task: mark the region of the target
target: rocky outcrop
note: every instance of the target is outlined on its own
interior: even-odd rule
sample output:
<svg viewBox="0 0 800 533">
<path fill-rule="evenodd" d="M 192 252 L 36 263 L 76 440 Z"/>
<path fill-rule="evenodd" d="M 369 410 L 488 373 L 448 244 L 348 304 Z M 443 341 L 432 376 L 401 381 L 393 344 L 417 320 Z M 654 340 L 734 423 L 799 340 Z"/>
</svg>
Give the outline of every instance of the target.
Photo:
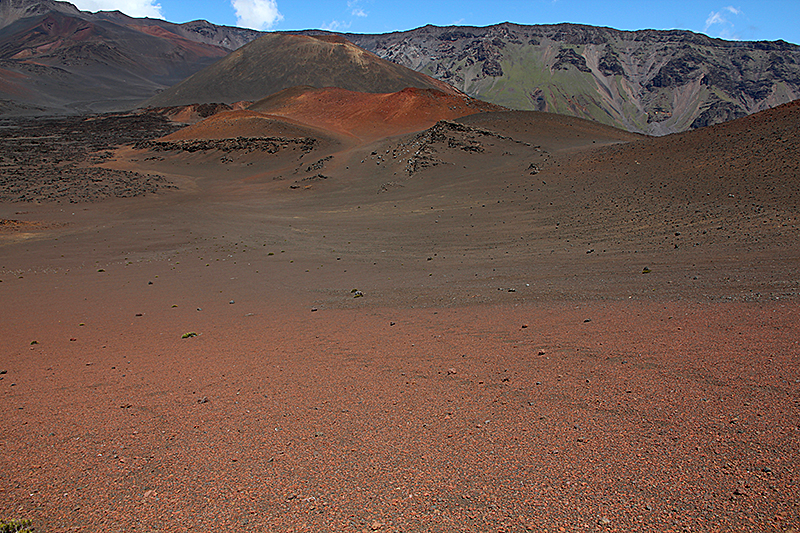
<svg viewBox="0 0 800 533">
<path fill-rule="evenodd" d="M 317 139 L 305 138 L 281 138 L 277 137 L 261 138 L 238 137 L 225 139 L 197 139 L 172 141 L 156 140 L 148 140 L 137 142 L 132 147 L 137 150 L 149 150 L 153 152 L 185 152 L 189 153 L 214 151 L 246 153 L 259 152 L 274 154 L 280 151 L 297 147 L 304 153 L 312 151 Z"/>
<path fill-rule="evenodd" d="M 508 141 L 521 145 L 530 146 L 526 143 L 515 140 L 491 131 L 455 122 L 441 120 L 430 128 L 415 135 L 404 142 L 399 143 L 394 149 L 394 153 L 405 152 L 410 154 L 406 160 L 405 171 L 409 177 L 424 169 L 437 166 L 445 163 L 437 154 L 440 149 L 458 150 L 469 153 L 481 153 L 485 151 L 484 141 L 493 139 Z"/>
<path fill-rule="evenodd" d="M 562 48 L 558 53 L 556 57 L 556 62 L 552 65 L 552 70 L 568 70 L 571 65 L 580 71 L 590 73 L 591 69 L 588 68 L 584 57 L 576 53 L 574 49 L 570 48 Z"/>
<path fill-rule="evenodd" d="M 732 102 L 722 101 L 718 101 L 713 103 L 701 112 L 699 116 L 691 123 L 691 128 L 699 128 L 721 123 L 746 116 L 744 112 Z"/>
</svg>

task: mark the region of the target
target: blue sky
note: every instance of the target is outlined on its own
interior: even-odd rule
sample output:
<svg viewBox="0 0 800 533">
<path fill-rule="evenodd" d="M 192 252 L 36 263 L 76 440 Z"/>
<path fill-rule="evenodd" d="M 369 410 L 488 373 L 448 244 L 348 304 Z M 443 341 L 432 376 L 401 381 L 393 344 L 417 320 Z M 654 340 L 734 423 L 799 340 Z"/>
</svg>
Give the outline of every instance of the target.
<svg viewBox="0 0 800 533">
<path fill-rule="evenodd" d="M 72 0 L 80 9 L 93 11 L 117 9 L 132 16 L 150 16 L 177 22 L 205 19 L 216 24 L 233 25 L 265 30 L 326 29 L 344 32 L 367 33 L 382 33 L 416 28 L 427 24 L 484 26 L 507 21 L 522 24 L 546 24 L 566 22 L 605 26 L 626 30 L 645 29 L 684 29 L 730 40 L 783 40 L 800 45 L 800 0 L 762 0 L 722 1 L 688 0 L 667 1 L 535 0 L 521 1 L 507 0 L 193 0 Z"/>
</svg>

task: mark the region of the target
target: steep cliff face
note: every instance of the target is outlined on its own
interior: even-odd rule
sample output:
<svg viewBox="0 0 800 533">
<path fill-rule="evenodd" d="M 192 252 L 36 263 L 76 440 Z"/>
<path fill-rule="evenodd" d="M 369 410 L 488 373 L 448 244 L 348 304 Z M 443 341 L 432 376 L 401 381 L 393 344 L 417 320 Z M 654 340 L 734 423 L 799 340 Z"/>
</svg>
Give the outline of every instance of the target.
<svg viewBox="0 0 800 533">
<path fill-rule="evenodd" d="M 633 131 L 659 135 L 717 123 L 749 114 L 800 98 L 800 47 L 784 42 L 731 42 L 686 31 L 626 31 L 570 24 L 527 26 L 507 23 L 488 27 L 425 27 L 410 31 L 379 35 L 346 34 L 349 40 L 381 57 L 446 81 L 469 95 L 512 108 L 555 112 L 591 119 Z"/>
</svg>

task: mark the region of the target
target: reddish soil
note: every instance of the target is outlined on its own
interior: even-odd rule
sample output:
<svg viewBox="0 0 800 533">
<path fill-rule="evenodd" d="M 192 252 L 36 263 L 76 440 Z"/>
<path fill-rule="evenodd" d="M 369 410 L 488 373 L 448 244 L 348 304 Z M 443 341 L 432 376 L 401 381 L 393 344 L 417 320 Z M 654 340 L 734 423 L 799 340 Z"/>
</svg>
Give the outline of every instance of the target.
<svg viewBox="0 0 800 533">
<path fill-rule="evenodd" d="M 408 88 L 395 93 L 379 94 L 358 92 L 332 87 L 319 89 L 310 87 L 287 89 L 253 104 L 251 110 L 285 117 L 326 129 L 353 135 L 367 141 L 423 130 L 442 120 L 451 120 L 475 113 L 504 110 L 504 108 L 462 95 L 446 93 L 430 89 Z"/>
<path fill-rule="evenodd" d="M 225 139 L 239 137 L 307 137 L 318 138 L 331 137 L 333 132 L 284 116 L 272 115 L 249 110 L 235 110 L 237 111 L 221 112 L 188 127 L 184 128 L 164 137 L 163 140 L 170 141 L 193 139 Z"/>
<path fill-rule="evenodd" d="M 225 151 L 226 144 L 195 152 L 167 143 L 148 150 L 118 149 L 103 167 L 163 176 L 180 188 L 141 197 L 82 203 L 0 203 L 0 219 L 17 221 L 14 231 L 0 231 L 0 516 L 33 519 L 38 531 L 628 531 L 796 531 L 800 528 L 800 240 L 798 218 L 800 106 L 792 105 L 713 129 L 653 140 L 553 115 L 488 113 L 438 125 L 430 131 L 348 145 L 320 140 L 309 153 L 278 143 L 274 151 Z"/>
</svg>

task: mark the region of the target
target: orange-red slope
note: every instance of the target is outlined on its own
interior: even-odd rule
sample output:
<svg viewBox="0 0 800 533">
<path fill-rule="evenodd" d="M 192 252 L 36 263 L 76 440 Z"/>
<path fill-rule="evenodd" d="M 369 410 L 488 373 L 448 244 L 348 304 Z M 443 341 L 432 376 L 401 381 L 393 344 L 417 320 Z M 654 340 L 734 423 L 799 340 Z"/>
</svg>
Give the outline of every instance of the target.
<svg viewBox="0 0 800 533">
<path fill-rule="evenodd" d="M 451 120 L 476 113 L 503 110 L 502 107 L 464 96 L 444 93 L 436 90 L 409 88 L 393 93 L 380 94 L 356 92 L 338 88 L 296 87 L 282 91 L 253 104 L 250 110 L 288 118 L 324 129 L 352 135 L 366 141 L 423 130 L 442 120 Z"/>
</svg>

